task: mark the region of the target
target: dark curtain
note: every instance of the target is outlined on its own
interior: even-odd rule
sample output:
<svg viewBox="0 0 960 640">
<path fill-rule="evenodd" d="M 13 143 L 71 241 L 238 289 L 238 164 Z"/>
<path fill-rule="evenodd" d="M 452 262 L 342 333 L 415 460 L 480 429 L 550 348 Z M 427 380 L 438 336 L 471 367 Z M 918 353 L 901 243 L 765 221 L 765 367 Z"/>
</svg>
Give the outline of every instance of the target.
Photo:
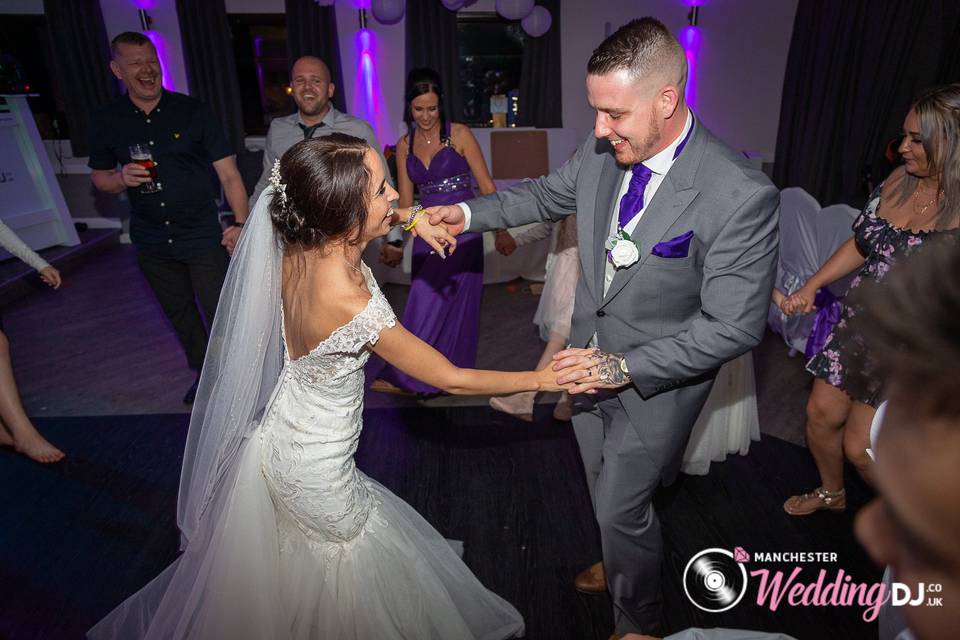
<svg viewBox="0 0 960 640">
<path fill-rule="evenodd" d="M 526 36 L 525 40 L 521 74 L 519 85 L 518 126 L 551 127 L 562 128 L 561 87 L 561 68 L 559 63 L 561 56 L 560 0 L 538 0 L 538 4 L 550 12 L 553 21 L 548 32 L 537 38 Z"/>
<path fill-rule="evenodd" d="M 245 153 L 245 134 L 239 84 L 230 32 L 224 0 L 175 0 L 181 34 L 189 86 L 191 95 L 204 102 L 219 119 L 229 140 L 237 153 Z"/>
<path fill-rule="evenodd" d="M 346 112 L 345 90 L 334 6 L 320 7 L 315 0 L 285 0 L 289 61 L 290 67 L 300 57 L 308 55 L 314 56 L 324 61 L 330 70 L 332 81 L 335 86 L 335 93 L 332 101 L 335 108 L 342 112 Z"/>
<path fill-rule="evenodd" d="M 65 106 L 74 156 L 86 156 L 88 152 L 88 125 L 91 113 L 117 96 L 117 85 L 109 68 L 110 56 L 108 39 L 98 0 L 44 0 L 44 9 L 53 60 L 59 86 L 66 97 Z"/>
<path fill-rule="evenodd" d="M 443 88 L 448 120 L 454 122 L 462 122 L 463 114 L 456 13 L 445 8 L 439 0 L 408 0 L 405 13 L 406 71 L 421 67 L 431 67 L 439 73 Z"/>
<path fill-rule="evenodd" d="M 893 167 L 884 156 L 888 143 L 899 135 L 904 117 L 914 97 L 933 85 L 959 80 L 960 58 L 958 47 L 960 32 L 960 3 L 955 0 L 843 0 L 800 0 L 793 30 L 784 83 L 773 180 L 781 187 L 801 186 L 825 205 L 843 201 L 858 206 L 865 201 L 870 185 L 880 183 Z"/>
</svg>

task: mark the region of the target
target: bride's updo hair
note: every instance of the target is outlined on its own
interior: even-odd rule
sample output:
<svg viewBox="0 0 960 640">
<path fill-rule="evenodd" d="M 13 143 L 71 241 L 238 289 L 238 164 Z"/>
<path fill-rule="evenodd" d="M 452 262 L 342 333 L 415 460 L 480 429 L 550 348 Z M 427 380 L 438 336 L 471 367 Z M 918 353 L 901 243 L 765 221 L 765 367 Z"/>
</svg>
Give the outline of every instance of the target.
<svg viewBox="0 0 960 640">
<path fill-rule="evenodd" d="M 330 242 L 343 239 L 352 245 L 360 242 L 366 222 L 371 175 L 363 159 L 370 146 L 362 139 L 338 133 L 303 141 L 290 148 L 280 159 L 279 181 L 284 185 L 286 201 L 276 188 L 268 208 L 274 228 L 285 245 L 309 249 L 321 248 Z"/>
</svg>

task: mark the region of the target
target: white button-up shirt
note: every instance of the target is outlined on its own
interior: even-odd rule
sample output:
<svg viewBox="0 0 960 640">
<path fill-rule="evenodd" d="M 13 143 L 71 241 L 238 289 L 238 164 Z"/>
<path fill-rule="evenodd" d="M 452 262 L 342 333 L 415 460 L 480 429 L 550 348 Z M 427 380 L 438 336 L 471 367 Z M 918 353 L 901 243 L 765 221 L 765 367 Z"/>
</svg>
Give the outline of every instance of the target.
<svg viewBox="0 0 960 640">
<path fill-rule="evenodd" d="M 652 173 L 649 181 L 645 188 L 642 208 L 627 222 L 623 229 L 626 233 L 632 235 L 647 207 L 654 197 L 662 182 L 675 160 L 674 155 L 678 146 L 690 130 L 693 124 L 692 113 L 688 110 L 685 124 L 683 130 L 671 144 L 652 157 L 642 162 Z M 633 171 L 626 170 L 622 179 L 618 195 L 614 202 L 614 210 L 611 220 L 609 235 L 616 233 L 619 222 L 619 214 L 620 202 L 628 190 Z M 616 270 L 610 260 L 605 259 L 604 295 L 607 292 L 615 274 Z"/>
</svg>

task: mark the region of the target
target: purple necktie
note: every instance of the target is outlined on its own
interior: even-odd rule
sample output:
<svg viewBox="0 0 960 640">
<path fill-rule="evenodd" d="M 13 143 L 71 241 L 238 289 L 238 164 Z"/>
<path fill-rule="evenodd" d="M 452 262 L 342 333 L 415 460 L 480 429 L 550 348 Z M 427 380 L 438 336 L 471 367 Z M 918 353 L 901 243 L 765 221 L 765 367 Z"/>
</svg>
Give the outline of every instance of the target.
<svg viewBox="0 0 960 640">
<path fill-rule="evenodd" d="M 625 228 L 626 224 L 644 207 L 644 193 L 652 175 L 652 170 L 641 163 L 636 163 L 632 169 L 632 176 L 627 191 L 621 199 L 618 221 L 618 230 Z M 678 145 L 673 155 L 674 160 L 679 156 L 688 141 L 693 130 L 692 125 Z"/>
<path fill-rule="evenodd" d="M 652 170 L 641 163 L 636 163 L 632 169 L 632 175 L 627 191 L 621 199 L 618 222 L 618 229 L 623 229 L 627 224 L 644 206 L 644 193 L 652 175 Z"/>
</svg>

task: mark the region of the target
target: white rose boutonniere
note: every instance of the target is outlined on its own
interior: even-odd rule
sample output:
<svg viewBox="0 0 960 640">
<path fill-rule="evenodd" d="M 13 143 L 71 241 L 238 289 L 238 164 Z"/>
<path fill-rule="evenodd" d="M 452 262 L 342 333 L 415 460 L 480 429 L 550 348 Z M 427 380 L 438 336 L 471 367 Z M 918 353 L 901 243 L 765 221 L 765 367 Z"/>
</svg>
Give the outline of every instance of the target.
<svg viewBox="0 0 960 640">
<path fill-rule="evenodd" d="M 609 237 L 606 243 L 609 259 L 616 269 L 626 268 L 636 263 L 639 259 L 640 255 L 639 248 L 625 231 L 619 229 L 618 233 Z"/>
</svg>

